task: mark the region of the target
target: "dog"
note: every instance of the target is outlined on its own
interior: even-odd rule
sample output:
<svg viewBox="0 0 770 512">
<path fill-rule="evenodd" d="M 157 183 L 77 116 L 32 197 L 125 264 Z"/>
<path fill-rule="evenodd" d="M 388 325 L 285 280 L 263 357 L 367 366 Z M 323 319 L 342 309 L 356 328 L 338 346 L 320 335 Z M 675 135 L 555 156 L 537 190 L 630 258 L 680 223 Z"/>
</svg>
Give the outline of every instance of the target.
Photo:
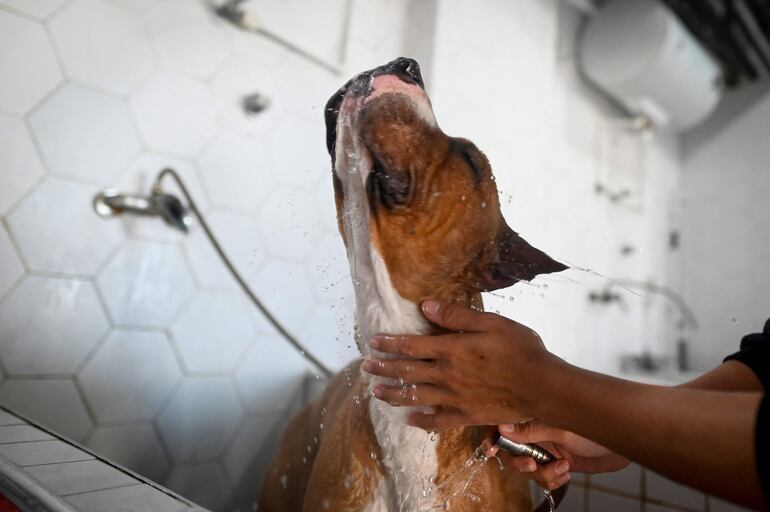
<svg viewBox="0 0 770 512">
<path fill-rule="evenodd" d="M 428 298 L 482 308 L 481 292 L 504 288 L 537 275 L 565 270 L 565 266 L 527 243 L 507 225 L 501 213 L 496 186 L 487 157 L 470 141 L 445 135 L 437 124 L 416 60 L 401 58 L 352 78 L 327 103 L 325 117 L 338 224 L 347 251 L 356 298 L 357 345 L 364 356 L 372 355 L 366 341 L 380 333 L 435 333 L 418 306 Z M 491 462 L 468 471 L 487 432 L 481 428 L 463 428 L 433 434 L 407 425 L 408 407 L 395 408 L 371 397 L 371 388 L 383 379 L 362 374 L 358 360 L 332 379 L 320 399 L 306 406 L 288 425 L 279 453 L 264 481 L 257 509 L 263 512 L 336 511 L 367 512 L 448 510 L 454 512 L 497 511 L 519 512 L 532 510 L 528 480 Z"/>
</svg>

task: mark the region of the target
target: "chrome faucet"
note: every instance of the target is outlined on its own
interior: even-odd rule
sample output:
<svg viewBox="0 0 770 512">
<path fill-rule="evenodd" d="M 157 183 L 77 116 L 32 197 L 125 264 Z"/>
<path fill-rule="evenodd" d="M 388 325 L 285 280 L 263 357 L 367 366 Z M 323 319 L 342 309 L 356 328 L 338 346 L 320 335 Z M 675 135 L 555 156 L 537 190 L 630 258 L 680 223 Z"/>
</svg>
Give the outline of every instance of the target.
<svg viewBox="0 0 770 512">
<path fill-rule="evenodd" d="M 112 217 L 127 213 L 145 216 L 158 216 L 168 225 L 186 233 L 192 221 L 189 211 L 176 196 L 161 191 L 158 181 L 153 187 L 150 195 L 133 195 L 121 193 L 114 189 L 106 189 L 96 195 L 93 200 L 93 206 L 97 214 L 102 217 Z"/>
</svg>

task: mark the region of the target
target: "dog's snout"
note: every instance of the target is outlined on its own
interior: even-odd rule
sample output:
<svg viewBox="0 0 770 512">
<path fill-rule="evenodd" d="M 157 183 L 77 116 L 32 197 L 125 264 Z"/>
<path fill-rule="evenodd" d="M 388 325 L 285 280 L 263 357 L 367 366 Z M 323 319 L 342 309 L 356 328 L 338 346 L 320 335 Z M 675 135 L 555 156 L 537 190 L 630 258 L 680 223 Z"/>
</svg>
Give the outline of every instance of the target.
<svg viewBox="0 0 770 512">
<path fill-rule="evenodd" d="M 420 73 L 419 64 L 415 60 L 408 58 L 398 58 L 394 63 L 394 68 L 402 71 L 412 78 L 416 79 L 420 77 Z"/>
<path fill-rule="evenodd" d="M 402 73 L 418 84 L 423 88 L 423 80 L 421 74 L 420 67 L 416 60 L 409 58 L 401 57 L 389 63 L 389 71 Z"/>
</svg>

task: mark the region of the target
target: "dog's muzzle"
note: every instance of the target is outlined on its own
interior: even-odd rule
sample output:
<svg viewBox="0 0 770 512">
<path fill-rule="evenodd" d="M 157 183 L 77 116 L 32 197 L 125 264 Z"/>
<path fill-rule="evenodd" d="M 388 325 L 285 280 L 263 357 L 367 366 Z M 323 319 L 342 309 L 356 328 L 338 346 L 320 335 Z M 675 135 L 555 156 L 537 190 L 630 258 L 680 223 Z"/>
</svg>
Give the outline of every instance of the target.
<svg viewBox="0 0 770 512">
<path fill-rule="evenodd" d="M 336 139 L 336 126 L 339 113 L 344 97 L 349 93 L 366 97 L 371 93 L 371 83 L 373 78 L 382 75 L 394 75 L 404 82 L 410 84 L 415 84 L 424 90 L 424 84 L 419 65 L 415 59 L 400 57 L 388 63 L 368 71 L 360 73 L 350 80 L 329 99 L 325 107 L 326 139 L 327 149 L 332 157 L 334 157 L 334 147 Z"/>
</svg>

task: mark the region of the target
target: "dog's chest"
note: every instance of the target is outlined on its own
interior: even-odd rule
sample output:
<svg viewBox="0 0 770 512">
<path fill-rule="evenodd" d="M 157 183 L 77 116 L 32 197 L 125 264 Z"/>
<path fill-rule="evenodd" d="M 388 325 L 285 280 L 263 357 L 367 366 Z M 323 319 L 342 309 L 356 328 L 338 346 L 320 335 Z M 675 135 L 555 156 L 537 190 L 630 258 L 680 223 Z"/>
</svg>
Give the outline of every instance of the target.
<svg viewBox="0 0 770 512">
<path fill-rule="evenodd" d="M 390 511 L 425 511 L 434 509 L 434 481 L 438 472 L 437 437 L 420 429 L 407 425 L 408 416 L 416 409 L 412 407 L 393 407 L 384 402 L 373 399 L 369 403 L 369 415 L 376 438 L 380 447 L 382 462 L 387 469 L 387 477 L 372 497 L 369 511 L 385 510 Z M 428 325 L 415 305 L 401 298 L 392 287 L 383 261 L 373 250 L 370 257 L 372 274 L 359 276 L 359 291 L 375 292 L 368 296 L 357 295 L 357 318 L 360 332 L 364 340 L 378 333 L 422 333 L 427 331 Z M 378 377 L 369 377 L 369 392 L 377 384 L 394 382 Z M 362 343 L 362 352 L 367 356 L 372 355 L 366 343 Z M 376 354 L 381 358 L 385 354 Z"/>
<path fill-rule="evenodd" d="M 435 510 L 435 479 L 438 473 L 437 437 L 407 424 L 408 416 L 415 411 L 415 407 L 393 407 L 379 400 L 373 399 L 369 401 L 369 415 L 380 450 L 383 464 L 387 469 L 387 476 L 372 497 L 369 510 L 416 512 Z M 355 267 L 358 271 L 353 275 L 356 281 L 357 317 L 362 353 L 367 356 L 387 357 L 384 353 L 373 354 L 366 341 L 376 334 L 423 333 L 428 331 L 429 326 L 416 305 L 402 298 L 393 287 L 384 262 L 380 256 L 373 248 L 369 247 L 369 254 L 363 256 L 367 263 Z M 369 392 L 376 384 L 394 382 L 378 377 L 366 376 Z"/>
<path fill-rule="evenodd" d="M 341 111 L 338 127 L 338 142 L 336 156 L 336 172 L 343 184 L 345 195 L 343 216 L 348 256 L 356 298 L 357 343 L 365 358 L 373 354 L 367 343 L 372 336 L 379 334 L 427 333 L 429 328 L 417 305 L 402 298 L 393 285 L 384 260 L 371 242 L 370 213 L 365 184 L 373 165 L 369 154 L 363 147 L 357 129 L 358 109 L 348 108 Z M 395 408 L 386 403 L 372 399 L 368 411 L 382 456 L 382 462 L 387 469 L 387 475 L 372 497 L 368 511 L 393 511 L 416 512 L 434 510 L 433 495 L 434 480 L 438 472 L 437 439 L 424 431 L 407 425 L 407 417 L 415 408 Z M 387 380 L 377 377 L 363 376 L 368 382 L 368 391 Z"/>
</svg>

